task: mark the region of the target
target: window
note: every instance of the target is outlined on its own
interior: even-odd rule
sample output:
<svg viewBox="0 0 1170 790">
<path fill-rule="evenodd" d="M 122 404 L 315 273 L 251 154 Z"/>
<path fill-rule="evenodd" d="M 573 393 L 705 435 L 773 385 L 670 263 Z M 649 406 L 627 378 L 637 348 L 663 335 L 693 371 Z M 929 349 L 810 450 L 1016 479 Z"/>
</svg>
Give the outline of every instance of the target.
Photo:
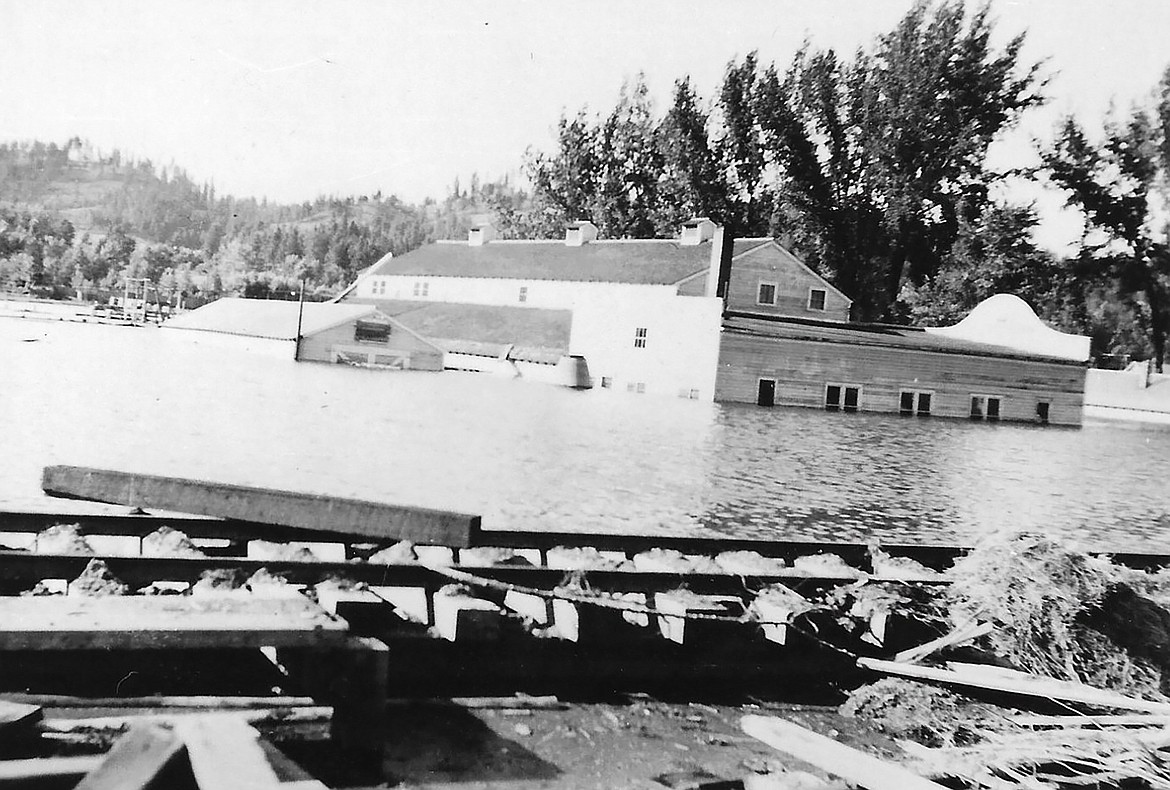
<svg viewBox="0 0 1170 790">
<path fill-rule="evenodd" d="M 689 398 L 692 399 L 699 399 L 699 395 L 700 393 L 699 389 L 692 388 L 690 389 Z"/>
<path fill-rule="evenodd" d="M 640 394 L 645 393 L 645 382 L 629 382 L 627 385 L 627 392 L 635 392 Z"/>
<path fill-rule="evenodd" d="M 391 331 L 391 327 L 390 323 L 358 320 L 355 324 L 354 340 L 357 342 L 372 343 L 380 343 L 384 344 L 388 342 Z"/>
<path fill-rule="evenodd" d="M 859 408 L 860 396 L 861 389 L 860 385 L 836 384 L 827 384 L 825 391 L 825 410 L 832 411 L 857 412 Z"/>
<path fill-rule="evenodd" d="M 758 386 L 757 405 L 767 407 L 771 407 L 775 405 L 776 379 L 766 379 L 762 378 L 758 380 Z"/>
<path fill-rule="evenodd" d="M 413 294 L 416 297 L 428 297 L 429 282 L 425 281 L 417 281 L 414 283 Z"/>
<path fill-rule="evenodd" d="M 1048 424 L 1049 422 L 1050 402 L 1038 402 L 1036 405 L 1036 420 L 1041 424 Z"/>
<path fill-rule="evenodd" d="M 931 412 L 933 393 L 926 391 L 902 390 L 900 394 L 899 409 L 899 414 L 908 415 L 929 416 Z"/>
<path fill-rule="evenodd" d="M 519 289 L 518 300 L 520 303 L 524 303 L 527 301 L 528 293 L 528 288 L 525 286 L 521 286 Z"/>
<path fill-rule="evenodd" d="M 647 343 L 647 328 L 643 327 L 635 328 L 634 347 L 637 348 L 645 348 Z"/>
<path fill-rule="evenodd" d="M 815 289 L 810 289 L 808 303 L 809 310 L 825 311 L 827 292 L 823 289 Z"/>
<path fill-rule="evenodd" d="M 607 376 L 602 376 L 600 380 L 600 386 L 603 388 L 612 388 L 612 378 Z"/>
<path fill-rule="evenodd" d="M 688 399 L 698 399 L 700 390 L 691 388 L 680 388 L 678 392 L 679 398 Z"/>
<path fill-rule="evenodd" d="M 761 305 L 775 305 L 776 301 L 777 283 L 761 282 L 759 283 L 757 303 Z"/>
<path fill-rule="evenodd" d="M 970 419 L 977 420 L 998 421 L 1000 416 L 1001 402 L 1001 398 L 997 396 L 979 395 L 971 395 Z"/>
</svg>

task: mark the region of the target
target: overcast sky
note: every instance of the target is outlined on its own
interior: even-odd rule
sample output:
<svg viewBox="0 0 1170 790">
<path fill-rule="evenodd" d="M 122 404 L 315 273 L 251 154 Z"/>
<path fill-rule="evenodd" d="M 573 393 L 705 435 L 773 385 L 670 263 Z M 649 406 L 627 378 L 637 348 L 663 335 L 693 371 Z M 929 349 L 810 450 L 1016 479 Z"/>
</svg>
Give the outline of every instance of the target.
<svg viewBox="0 0 1170 790">
<path fill-rule="evenodd" d="M 211 180 L 222 192 L 291 202 L 331 194 L 392 193 L 410 201 L 443 196 L 455 177 L 515 175 L 526 147 L 548 148 L 561 111 L 611 108 L 623 80 L 643 70 L 662 108 L 675 78 L 688 74 L 705 99 L 711 97 L 729 60 L 757 49 L 763 61 L 786 65 L 803 40 L 848 53 L 893 27 L 910 6 L 909 0 L 837 0 L 552 2 L 420 2 L 342 0 L 46 2 L 0 0 L 0 140 L 37 139 L 62 143 L 73 134 L 158 164 L 176 163 L 198 180 Z M 1123 108 L 1147 96 L 1170 61 L 1170 2 L 1162 0 L 996 0 L 993 6 L 1001 38 L 1028 31 L 1027 57 L 1047 60 L 1051 99 L 998 154 L 998 161 L 1023 161 L 1034 137 L 1047 137 L 1057 116 L 1071 111 L 1094 125 L 1112 102 Z M 1052 247 L 1068 229 L 1049 232 Z"/>
</svg>

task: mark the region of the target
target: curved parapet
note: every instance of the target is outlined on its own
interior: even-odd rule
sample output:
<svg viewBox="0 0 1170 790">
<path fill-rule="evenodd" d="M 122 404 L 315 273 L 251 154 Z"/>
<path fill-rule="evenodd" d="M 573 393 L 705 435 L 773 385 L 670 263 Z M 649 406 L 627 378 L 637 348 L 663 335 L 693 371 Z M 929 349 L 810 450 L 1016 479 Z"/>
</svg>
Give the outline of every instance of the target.
<svg viewBox="0 0 1170 790">
<path fill-rule="evenodd" d="M 959 324 L 948 327 L 926 328 L 926 332 L 941 336 L 1002 347 L 1027 354 L 1087 363 L 1090 356 L 1090 337 L 1065 333 L 1052 329 L 1041 321 L 1025 301 L 1014 295 L 998 294 L 981 301 Z"/>
</svg>

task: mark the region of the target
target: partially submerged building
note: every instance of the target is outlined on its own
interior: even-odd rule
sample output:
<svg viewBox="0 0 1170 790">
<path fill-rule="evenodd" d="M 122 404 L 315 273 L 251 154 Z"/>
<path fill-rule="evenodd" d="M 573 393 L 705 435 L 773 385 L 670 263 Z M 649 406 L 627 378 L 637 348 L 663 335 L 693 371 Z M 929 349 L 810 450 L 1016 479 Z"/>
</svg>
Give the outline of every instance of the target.
<svg viewBox="0 0 1170 790">
<path fill-rule="evenodd" d="M 185 332 L 202 342 L 248 351 L 258 351 L 303 361 L 338 362 L 390 368 L 434 371 L 443 369 L 443 351 L 431 342 L 371 306 L 358 304 L 312 303 L 234 298 L 224 298 L 167 321 L 161 328 Z"/>
<path fill-rule="evenodd" d="M 600 240 L 592 222 L 572 223 L 561 240 L 499 241 L 490 226 L 473 227 L 466 241 L 439 242 L 377 263 L 346 291 L 343 303 L 373 306 L 444 350 L 446 368 L 499 372 L 568 385 L 719 401 L 938 416 L 1080 424 L 1089 338 L 1058 333 L 1044 326 L 1024 302 L 1008 295 L 989 299 L 955 327 L 934 329 L 850 323 L 851 299 L 771 238 L 730 239 L 708 219 L 687 222 L 676 239 Z"/>
</svg>

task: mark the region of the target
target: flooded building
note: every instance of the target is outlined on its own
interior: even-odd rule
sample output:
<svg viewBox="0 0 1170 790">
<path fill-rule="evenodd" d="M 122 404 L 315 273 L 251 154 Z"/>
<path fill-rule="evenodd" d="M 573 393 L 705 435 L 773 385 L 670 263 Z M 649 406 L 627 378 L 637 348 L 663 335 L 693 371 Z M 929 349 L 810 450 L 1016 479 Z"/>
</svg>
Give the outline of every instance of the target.
<svg viewBox="0 0 1170 790">
<path fill-rule="evenodd" d="M 165 322 L 161 328 L 189 333 L 196 341 L 242 350 L 257 351 L 298 360 L 368 365 L 395 369 L 442 370 L 443 352 L 430 341 L 368 305 L 325 303 L 300 303 L 288 301 L 224 298 Z"/>
<path fill-rule="evenodd" d="M 472 228 L 467 240 L 436 242 L 399 257 L 386 257 L 361 277 L 343 296 L 344 303 L 367 303 L 430 339 L 446 351 L 446 368 L 490 371 L 573 386 L 587 386 L 711 401 L 714 393 L 723 302 L 707 290 L 713 264 L 719 267 L 723 235 L 710 220 L 696 220 L 683 227 L 678 239 L 630 240 L 598 240 L 596 227 L 588 221 L 569 224 L 563 239 L 531 241 L 498 240 L 490 224 Z"/>
<path fill-rule="evenodd" d="M 1008 296 L 992 297 L 956 327 L 931 329 L 851 323 L 852 300 L 773 238 L 732 239 L 708 219 L 687 221 L 676 239 L 598 240 L 596 227 L 587 221 L 568 225 L 563 240 L 499 241 L 490 225 L 473 227 L 468 239 L 430 244 L 397 258 L 386 256 L 341 296 L 346 304 L 368 304 L 444 349 L 446 368 L 493 372 L 567 385 L 718 401 L 982 419 L 1081 424 L 1089 338 L 1058 333 L 1043 325 L 1023 300 Z"/>
</svg>

